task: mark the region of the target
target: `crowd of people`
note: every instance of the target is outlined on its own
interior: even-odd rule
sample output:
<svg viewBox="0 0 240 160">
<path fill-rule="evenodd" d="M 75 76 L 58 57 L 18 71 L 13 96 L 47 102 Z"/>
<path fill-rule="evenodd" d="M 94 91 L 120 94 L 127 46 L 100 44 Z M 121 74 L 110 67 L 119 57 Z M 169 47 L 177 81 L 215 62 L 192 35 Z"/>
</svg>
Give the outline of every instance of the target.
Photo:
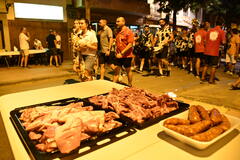
<svg viewBox="0 0 240 160">
<path fill-rule="evenodd" d="M 61 49 L 61 36 L 54 30 L 50 29 L 49 32 L 50 32 L 46 39 L 46 44 L 48 49 L 49 57 L 50 57 L 48 61 L 49 61 L 49 65 L 52 66 L 53 64 L 53 59 L 54 57 L 56 67 L 57 67 L 62 63 L 63 59 L 63 52 Z M 23 67 L 28 68 L 29 51 L 30 47 L 30 35 L 26 27 L 22 27 L 19 36 L 20 51 L 21 55 L 21 59 L 20 66 Z M 44 49 L 42 43 L 39 39 L 35 38 L 33 42 L 33 49 L 43 50 Z M 37 57 L 39 58 L 40 57 L 36 56 Z"/>
<path fill-rule="evenodd" d="M 118 17 L 116 20 L 116 28 L 112 30 L 107 24 L 107 20 L 102 18 L 99 22 L 100 29 L 97 33 L 92 29 L 88 20 L 84 18 L 75 20 L 72 34 L 71 35 L 71 44 L 73 52 L 74 62 L 73 68 L 78 74 L 82 81 L 87 81 L 95 79 L 98 66 L 100 67 L 100 79 L 104 79 L 106 65 L 109 65 L 114 72 L 113 78 L 113 82 L 118 82 L 122 71 L 126 72 L 128 79 L 128 85 L 132 87 L 132 70 L 142 74 L 145 68 L 149 73 L 145 76 L 154 74 L 158 76 L 171 76 L 171 66 L 176 66 L 189 72 L 194 74 L 200 81 L 201 84 L 207 82 L 210 84 L 214 84 L 216 79 L 215 74 L 220 62 L 221 53 L 226 53 L 226 73 L 233 75 L 234 67 L 238 55 L 240 40 L 237 29 L 232 29 L 226 33 L 222 28 L 222 24 L 218 23 L 212 29 L 210 23 L 207 21 L 200 24 L 194 22 L 192 29 L 184 27 L 174 30 L 168 23 L 166 19 L 159 19 L 160 28 L 156 32 L 151 33 L 149 25 L 144 25 L 142 33 L 134 34 L 126 25 L 125 17 Z M 234 88 L 238 87 L 239 83 L 237 81 L 231 85 Z M 210 77 L 207 72 L 210 67 Z"/>
</svg>

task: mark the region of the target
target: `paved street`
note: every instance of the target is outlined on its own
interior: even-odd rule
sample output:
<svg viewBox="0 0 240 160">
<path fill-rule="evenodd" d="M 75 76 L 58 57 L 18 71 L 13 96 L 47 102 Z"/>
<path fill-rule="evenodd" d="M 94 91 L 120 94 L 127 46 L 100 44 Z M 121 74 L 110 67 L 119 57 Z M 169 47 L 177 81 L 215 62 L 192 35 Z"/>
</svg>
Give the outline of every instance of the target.
<svg viewBox="0 0 240 160">
<path fill-rule="evenodd" d="M 217 75 L 220 81 L 216 81 L 217 84 L 213 85 L 207 84 L 200 84 L 198 79 L 191 74 L 188 74 L 187 71 L 181 70 L 177 68 L 173 68 L 171 77 L 162 77 L 152 76 L 144 77 L 143 75 L 147 74 L 147 71 L 141 74 L 134 72 L 133 86 L 137 87 L 142 88 L 154 93 L 159 94 L 168 92 L 172 92 L 177 93 L 178 97 L 182 97 L 188 99 L 200 101 L 222 106 L 236 108 L 240 108 L 240 90 L 230 90 L 230 83 L 237 79 L 237 77 L 233 77 L 223 73 L 221 69 L 218 70 Z M 40 66 L 29 68 L 31 69 L 7 68 L 8 69 L 1 68 L 0 72 L 3 77 L 0 81 L 0 96 L 11 93 L 23 91 L 49 87 L 59 85 L 63 85 L 67 79 L 71 79 L 79 81 L 78 77 L 72 72 L 72 69 L 70 63 L 72 62 L 65 62 L 62 66 L 58 68 L 54 67 Z M 112 73 L 109 68 L 105 78 L 112 79 Z M 127 78 L 125 75 L 123 78 L 123 82 L 127 83 Z"/>
<path fill-rule="evenodd" d="M 219 80 L 216 85 L 204 84 L 200 84 L 198 79 L 192 75 L 189 74 L 185 71 L 177 68 L 173 68 L 171 77 L 163 77 L 149 76 L 147 77 L 141 76 L 147 74 L 147 71 L 141 74 L 134 72 L 133 86 L 145 89 L 153 93 L 160 94 L 168 92 L 172 92 L 176 93 L 179 99 L 183 99 L 199 101 L 221 106 L 227 109 L 229 107 L 237 109 L 240 109 L 240 90 L 230 90 L 230 83 L 238 78 L 227 75 L 221 71 L 217 71 L 217 76 Z M 58 68 L 45 66 L 33 66 L 29 69 L 24 69 L 16 67 L 10 68 L 0 68 L 0 71 L 2 76 L 0 82 L 0 96 L 13 93 L 18 92 L 42 88 L 51 87 L 59 85 L 68 85 L 65 83 L 71 83 L 75 81 L 79 81 L 78 77 L 72 71 L 71 66 L 71 62 L 65 62 L 62 66 Z M 7 138 L 3 125 L 1 118 L 0 119 L 0 127 L 1 131 L 0 136 L 5 138 L 1 138 L 0 145 L 0 152 L 5 154 L 0 154 L 0 159 L 8 160 L 13 159 L 13 156 L 10 149 Z M 112 79 L 112 73 L 109 68 L 106 76 L 108 79 Z M 123 78 L 123 82 L 127 83 L 127 78 L 125 75 Z M 22 73 L 25 76 L 21 76 Z M 16 74 L 11 74 L 13 72 Z M 9 79 L 10 81 L 6 81 Z"/>
</svg>

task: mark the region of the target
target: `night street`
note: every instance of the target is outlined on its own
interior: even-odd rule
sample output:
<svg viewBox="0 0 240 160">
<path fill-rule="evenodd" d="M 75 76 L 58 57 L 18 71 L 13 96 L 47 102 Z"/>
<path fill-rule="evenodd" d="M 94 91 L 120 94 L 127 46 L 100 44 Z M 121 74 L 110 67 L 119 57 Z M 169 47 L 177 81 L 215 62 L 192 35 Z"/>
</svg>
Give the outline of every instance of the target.
<svg viewBox="0 0 240 160">
<path fill-rule="evenodd" d="M 0 160 L 50 160 L 54 159 L 75 160 L 213 160 L 240 160 L 240 5 L 239 0 L 92 0 L 60 0 L 56 1 L 42 0 L 0 0 L 0 154 Z"/>
</svg>

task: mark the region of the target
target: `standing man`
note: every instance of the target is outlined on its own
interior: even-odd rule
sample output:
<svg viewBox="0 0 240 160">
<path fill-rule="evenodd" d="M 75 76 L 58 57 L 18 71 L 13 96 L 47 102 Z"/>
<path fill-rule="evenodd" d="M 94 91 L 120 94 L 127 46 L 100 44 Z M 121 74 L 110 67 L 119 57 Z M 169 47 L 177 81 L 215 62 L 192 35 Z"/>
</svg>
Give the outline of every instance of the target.
<svg viewBox="0 0 240 160">
<path fill-rule="evenodd" d="M 127 73 L 128 79 L 128 85 L 131 86 L 132 86 L 132 78 L 131 63 L 133 56 L 133 49 L 134 35 L 132 31 L 127 27 L 125 25 L 125 21 L 124 17 L 118 17 L 116 20 L 117 29 L 118 29 L 116 37 L 116 58 L 113 63 L 114 63 L 115 66 L 112 67 L 114 71 L 114 73 L 113 82 L 117 82 L 121 67 L 124 67 Z"/>
<path fill-rule="evenodd" d="M 154 50 L 156 54 L 156 58 L 158 59 L 158 63 L 159 73 L 161 75 L 163 75 L 163 72 L 162 65 L 165 65 L 167 69 L 167 76 L 170 76 L 170 68 L 168 60 L 167 61 L 168 55 L 168 50 L 170 42 L 173 40 L 173 35 L 168 24 L 167 25 L 166 19 L 160 19 L 159 23 L 161 27 L 156 33 L 156 35 L 154 41 L 156 47 L 154 47 Z"/>
<path fill-rule="evenodd" d="M 210 84 L 214 84 L 216 82 L 214 81 L 215 77 L 216 69 L 218 64 L 219 58 L 219 48 L 221 43 L 224 44 L 226 43 L 224 30 L 222 30 L 220 26 L 221 24 L 218 22 L 217 26 L 209 30 L 206 35 L 206 42 L 204 55 L 205 59 L 204 57 L 205 62 L 200 83 L 202 83 L 205 81 L 205 77 L 208 67 L 211 67 L 211 70 L 209 82 Z"/>
<path fill-rule="evenodd" d="M 26 27 L 23 27 L 21 30 L 21 32 L 19 36 L 20 49 L 22 54 L 21 61 L 21 62 L 20 66 L 23 67 L 27 67 L 28 65 L 29 48 L 30 35 L 29 32 L 28 33 Z"/>
<path fill-rule="evenodd" d="M 59 66 L 58 61 L 57 52 L 56 45 L 57 47 L 57 42 L 54 32 L 56 32 L 50 29 L 49 33 L 50 31 L 50 33 L 47 37 L 46 39 L 49 51 L 50 51 L 50 66 L 52 66 L 52 61 L 54 56 L 54 58 L 56 63 L 56 67 L 57 67 Z"/>
<path fill-rule="evenodd" d="M 98 33 L 98 34 L 100 37 L 100 51 L 99 55 L 100 73 L 100 79 L 103 80 L 104 78 L 105 68 L 105 64 L 108 63 L 109 63 L 110 51 L 112 46 L 113 40 L 113 33 L 110 27 L 107 26 L 107 20 L 105 19 L 101 19 L 99 22 L 99 27 L 100 25 L 101 29 Z"/>
<path fill-rule="evenodd" d="M 145 25 L 144 28 L 144 32 L 140 35 L 140 39 L 142 46 L 142 48 L 139 54 L 141 64 L 140 62 L 140 69 L 136 72 L 142 73 L 143 71 L 144 64 L 145 62 L 145 58 L 148 62 L 148 66 L 149 65 L 148 71 L 151 71 L 151 60 L 152 50 L 153 40 L 153 36 L 148 25 Z"/>
<path fill-rule="evenodd" d="M 194 38 L 195 54 L 194 56 L 196 59 L 195 67 L 196 71 L 196 77 L 199 78 L 200 78 L 200 65 L 203 58 L 203 54 L 205 50 L 205 45 L 206 33 L 207 33 L 204 29 L 204 24 L 201 24 L 199 30 L 194 34 Z"/>
</svg>

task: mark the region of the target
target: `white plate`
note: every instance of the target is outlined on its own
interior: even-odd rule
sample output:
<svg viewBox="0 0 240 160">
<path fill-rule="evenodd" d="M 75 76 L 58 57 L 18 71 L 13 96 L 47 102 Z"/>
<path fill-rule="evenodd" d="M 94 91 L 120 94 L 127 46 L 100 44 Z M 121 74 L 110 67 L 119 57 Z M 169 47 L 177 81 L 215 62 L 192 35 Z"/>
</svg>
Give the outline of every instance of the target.
<svg viewBox="0 0 240 160">
<path fill-rule="evenodd" d="M 182 142 L 192 146 L 198 149 L 202 150 L 206 148 L 214 143 L 220 139 L 225 136 L 240 125 L 240 119 L 230 115 L 224 114 L 229 120 L 231 124 L 231 128 L 226 131 L 217 137 L 212 140 L 207 142 L 203 142 L 195 140 L 189 137 L 183 135 L 177 132 L 167 128 L 163 126 L 163 122 L 166 120 L 160 122 L 161 126 L 162 126 L 164 131 L 169 135 Z M 172 119 L 173 117 L 178 118 L 187 119 L 188 115 L 188 111 L 186 111 L 182 113 L 171 117 Z M 170 119 L 169 117 L 168 119 Z"/>
</svg>

